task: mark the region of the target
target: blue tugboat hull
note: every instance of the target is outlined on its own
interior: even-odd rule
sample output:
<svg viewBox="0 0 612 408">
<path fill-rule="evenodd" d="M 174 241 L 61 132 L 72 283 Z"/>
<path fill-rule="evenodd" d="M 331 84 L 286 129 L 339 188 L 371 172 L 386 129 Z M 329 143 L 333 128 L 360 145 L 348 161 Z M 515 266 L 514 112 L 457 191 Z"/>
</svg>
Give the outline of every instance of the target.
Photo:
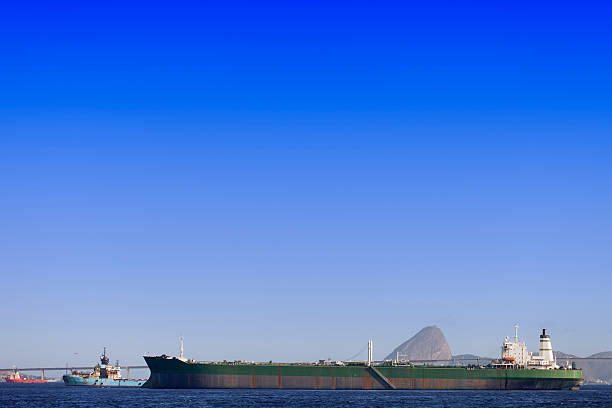
<svg viewBox="0 0 612 408">
<path fill-rule="evenodd" d="M 89 378 L 85 378 L 80 376 L 67 374 L 63 376 L 63 380 L 66 385 L 73 386 L 86 386 L 109 387 L 140 387 L 147 381 L 144 379 L 120 379 L 98 378 L 93 377 Z"/>
</svg>

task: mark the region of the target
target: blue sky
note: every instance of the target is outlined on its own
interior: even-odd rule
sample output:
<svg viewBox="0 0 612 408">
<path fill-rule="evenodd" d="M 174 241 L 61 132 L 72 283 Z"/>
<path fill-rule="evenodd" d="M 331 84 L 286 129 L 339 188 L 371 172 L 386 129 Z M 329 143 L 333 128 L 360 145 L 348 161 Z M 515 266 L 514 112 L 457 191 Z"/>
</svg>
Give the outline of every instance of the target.
<svg viewBox="0 0 612 408">
<path fill-rule="evenodd" d="M 612 327 L 607 320 L 611 269 L 612 37 L 610 5 L 595 2 L 494 5 L 482 3 L 312 3 L 176 3 L 30 4 L 4 6 L 0 17 L 0 192 L 0 265 L 4 306 L 0 310 L 0 365 L 91 363 L 104 345 L 124 363 L 141 363 L 141 353 L 176 353 L 178 335 L 185 335 L 186 355 L 200 359 L 292 360 L 343 359 L 357 353 L 371 336 L 379 359 L 424 326 L 435 324 L 443 329 L 453 352 L 496 355 L 500 342 L 517 321 L 530 348 L 536 349 L 539 329 L 549 328 L 555 349 L 585 355 L 612 348 Z"/>
</svg>

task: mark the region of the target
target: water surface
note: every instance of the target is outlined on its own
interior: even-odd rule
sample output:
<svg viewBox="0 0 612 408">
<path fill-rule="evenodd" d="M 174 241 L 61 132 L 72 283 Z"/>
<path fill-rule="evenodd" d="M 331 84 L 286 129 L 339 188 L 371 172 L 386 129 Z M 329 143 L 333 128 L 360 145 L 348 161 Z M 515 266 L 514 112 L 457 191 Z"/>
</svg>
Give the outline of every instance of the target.
<svg viewBox="0 0 612 408">
<path fill-rule="evenodd" d="M 0 383 L 0 407 L 215 407 L 382 407 L 404 406 L 425 407 L 504 407 L 512 408 L 535 407 L 612 407 L 612 386 L 587 386 L 579 391 L 417 391 L 412 390 L 390 391 L 360 391 L 269 390 L 158 390 L 131 388 L 120 389 L 116 388 L 70 387 L 59 384 L 14 384 Z"/>
</svg>

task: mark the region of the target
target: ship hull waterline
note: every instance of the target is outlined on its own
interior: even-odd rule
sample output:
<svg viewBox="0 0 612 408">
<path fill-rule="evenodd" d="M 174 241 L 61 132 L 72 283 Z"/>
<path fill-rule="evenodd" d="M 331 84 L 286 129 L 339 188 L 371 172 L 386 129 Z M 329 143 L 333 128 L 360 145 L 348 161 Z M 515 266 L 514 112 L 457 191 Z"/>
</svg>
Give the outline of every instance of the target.
<svg viewBox="0 0 612 408">
<path fill-rule="evenodd" d="M 204 363 L 186 362 L 173 358 L 151 357 L 144 357 L 152 373 L 143 387 L 152 388 L 215 388 L 238 389 L 298 389 L 343 390 L 378 390 L 389 389 L 422 390 L 551 390 L 569 389 L 578 386 L 582 380 L 582 370 L 537 370 L 515 369 L 420 366 L 376 366 L 375 368 L 362 365 L 354 366 L 321 366 L 313 365 Z"/>
</svg>

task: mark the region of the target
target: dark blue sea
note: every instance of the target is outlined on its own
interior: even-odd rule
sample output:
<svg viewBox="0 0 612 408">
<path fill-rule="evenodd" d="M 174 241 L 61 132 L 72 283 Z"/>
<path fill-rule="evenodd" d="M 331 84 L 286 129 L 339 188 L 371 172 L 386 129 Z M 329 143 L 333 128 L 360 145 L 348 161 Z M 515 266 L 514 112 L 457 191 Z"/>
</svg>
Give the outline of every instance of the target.
<svg viewBox="0 0 612 408">
<path fill-rule="evenodd" d="M 586 386 L 579 391 L 343 391 L 247 390 L 166 390 L 71 387 L 60 384 L 14 384 L 0 383 L 0 407 L 320 407 L 392 407 L 396 406 L 419 407 L 507 407 L 511 408 L 542 407 L 612 407 L 612 386 Z"/>
</svg>

